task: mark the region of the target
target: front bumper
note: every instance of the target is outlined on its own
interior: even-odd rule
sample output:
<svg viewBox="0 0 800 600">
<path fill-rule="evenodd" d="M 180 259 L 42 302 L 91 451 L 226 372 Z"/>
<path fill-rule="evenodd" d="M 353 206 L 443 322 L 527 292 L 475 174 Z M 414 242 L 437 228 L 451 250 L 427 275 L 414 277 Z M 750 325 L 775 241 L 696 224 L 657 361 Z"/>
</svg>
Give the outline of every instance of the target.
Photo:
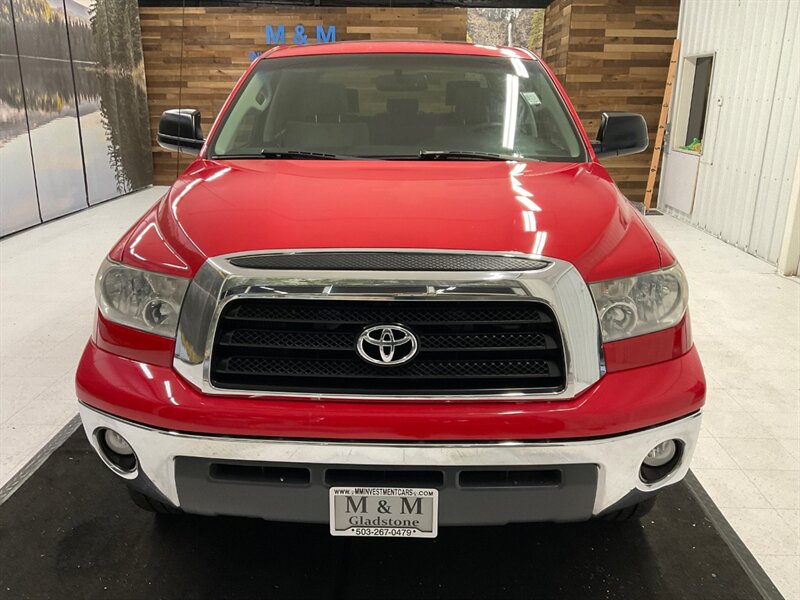
<svg viewBox="0 0 800 600">
<path fill-rule="evenodd" d="M 112 429 L 124 437 L 134 449 L 139 463 L 135 472 L 124 474 L 105 459 L 107 465 L 142 491 L 190 512 L 260 517 L 273 520 L 328 522 L 326 470 L 341 467 L 369 470 L 402 471 L 409 468 L 443 472 L 438 519 L 441 525 L 498 524 L 519 521 L 559 521 L 582 520 L 640 501 L 645 496 L 684 478 L 700 432 L 701 412 L 662 425 L 627 434 L 578 441 L 524 442 L 423 443 L 316 441 L 198 435 L 157 429 L 116 418 L 82 404 L 80 412 L 86 434 L 96 451 L 103 457 L 96 435 L 103 428 Z M 558 484 L 512 488 L 492 486 L 466 489 L 458 484 L 458 472 L 479 467 L 513 470 L 525 467 L 560 472 Z M 296 466 L 308 469 L 312 476 L 306 485 L 298 486 L 291 483 L 218 480 L 211 476 L 210 465 L 217 463 L 245 466 Z M 678 439 L 684 448 L 679 462 L 670 474 L 653 485 L 643 482 L 639 475 L 641 462 L 651 448 L 668 439 Z"/>
</svg>

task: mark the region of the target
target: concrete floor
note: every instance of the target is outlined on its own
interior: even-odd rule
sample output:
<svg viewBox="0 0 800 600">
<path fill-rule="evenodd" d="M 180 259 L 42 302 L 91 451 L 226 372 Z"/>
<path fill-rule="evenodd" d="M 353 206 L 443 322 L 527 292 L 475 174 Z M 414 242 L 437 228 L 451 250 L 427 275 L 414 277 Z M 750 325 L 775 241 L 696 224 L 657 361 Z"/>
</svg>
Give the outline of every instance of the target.
<svg viewBox="0 0 800 600">
<path fill-rule="evenodd" d="M 788 600 L 800 598 L 800 360 L 800 287 L 797 280 L 778 277 L 771 266 L 669 216 L 655 216 L 650 219 L 673 248 L 689 276 L 694 336 L 708 376 L 709 394 L 703 432 L 693 465 L 697 478 Z M 6 484 L 76 413 L 73 385 L 74 368 L 91 330 L 95 307 L 93 282 L 97 267 L 112 244 L 166 189 L 152 188 L 0 240 L 0 486 Z"/>
<path fill-rule="evenodd" d="M 110 248 L 138 217 L 157 201 L 167 188 L 150 188 L 31 229 L 0 240 L 0 416 L 0 487 L 4 484 L 32 458 L 77 412 L 74 388 L 74 375 L 78 360 L 91 332 L 96 308 L 93 283 L 98 267 Z"/>
<path fill-rule="evenodd" d="M 704 365 L 709 388 L 702 432 L 691 470 L 787 599 L 800 597 L 800 280 L 776 276 L 774 267 L 670 216 L 651 217 L 651 221 L 676 253 L 689 278 L 691 315 L 694 339 Z"/>
</svg>

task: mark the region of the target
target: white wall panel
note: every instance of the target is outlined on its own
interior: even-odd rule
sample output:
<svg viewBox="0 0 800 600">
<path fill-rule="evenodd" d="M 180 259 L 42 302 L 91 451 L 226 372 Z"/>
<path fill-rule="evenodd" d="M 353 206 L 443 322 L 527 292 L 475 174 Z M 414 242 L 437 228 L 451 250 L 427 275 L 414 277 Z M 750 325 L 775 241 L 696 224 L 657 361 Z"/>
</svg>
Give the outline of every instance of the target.
<svg viewBox="0 0 800 600">
<path fill-rule="evenodd" d="M 800 149 L 800 1 L 790 1 L 786 22 L 786 30 L 783 37 L 783 44 L 773 100 L 770 128 L 764 152 L 763 166 L 749 244 L 750 251 L 775 263 L 779 254 L 797 160 Z"/>
<path fill-rule="evenodd" d="M 696 225 L 747 251 L 773 263 L 777 261 L 786 220 L 788 201 L 800 144 L 800 111 L 798 97 L 800 80 L 800 0 L 682 0 L 679 30 L 681 42 L 681 69 L 684 56 L 714 54 L 714 63 L 703 149 L 697 181 L 694 207 L 689 219 Z M 661 181 L 670 177 L 666 166 Z M 673 109 L 680 93 L 676 88 Z"/>
</svg>

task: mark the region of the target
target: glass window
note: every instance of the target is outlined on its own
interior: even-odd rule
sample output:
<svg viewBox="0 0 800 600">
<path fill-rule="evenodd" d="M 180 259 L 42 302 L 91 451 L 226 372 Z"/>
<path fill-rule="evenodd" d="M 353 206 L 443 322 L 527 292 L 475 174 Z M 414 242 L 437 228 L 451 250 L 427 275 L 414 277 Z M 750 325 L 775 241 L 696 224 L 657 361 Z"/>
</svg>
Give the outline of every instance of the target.
<svg viewBox="0 0 800 600">
<path fill-rule="evenodd" d="M 684 59 L 676 114 L 673 140 L 674 148 L 697 153 L 702 153 L 710 92 L 713 68 L 713 56 L 697 56 Z"/>
<path fill-rule="evenodd" d="M 265 152 L 306 151 L 357 157 L 396 159 L 417 159 L 422 151 L 489 153 L 530 159 L 554 161 L 585 161 L 585 150 L 573 121 L 539 61 L 512 58 L 427 54 L 345 54 L 269 59 L 261 60 L 237 95 L 210 146 L 211 157 L 256 157 Z"/>
<path fill-rule="evenodd" d="M 713 58 L 709 56 L 707 57 L 698 57 L 695 64 L 694 82 L 691 100 L 689 118 L 687 126 L 687 132 L 685 140 L 686 144 L 690 144 L 695 139 L 702 141 L 704 132 L 711 77 Z"/>
</svg>

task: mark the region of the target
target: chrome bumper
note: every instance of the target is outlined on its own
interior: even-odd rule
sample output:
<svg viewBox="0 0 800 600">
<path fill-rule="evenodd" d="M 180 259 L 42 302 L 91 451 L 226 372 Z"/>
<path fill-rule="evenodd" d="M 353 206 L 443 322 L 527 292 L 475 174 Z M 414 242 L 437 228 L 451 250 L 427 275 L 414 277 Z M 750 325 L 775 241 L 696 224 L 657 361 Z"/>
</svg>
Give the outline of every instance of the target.
<svg viewBox="0 0 800 600">
<path fill-rule="evenodd" d="M 107 465 L 117 474 L 129 480 L 145 477 L 164 497 L 176 506 L 180 506 L 175 471 L 175 457 L 194 457 L 212 459 L 312 464 L 410 466 L 420 467 L 557 465 L 594 464 L 599 468 L 593 515 L 601 514 L 632 493 L 648 493 L 680 481 L 686 474 L 697 442 L 701 421 L 701 412 L 661 426 L 629 434 L 584 441 L 470 443 L 424 443 L 404 444 L 400 442 L 364 443 L 329 441 L 300 441 L 248 438 L 215 437 L 159 430 L 119 419 L 80 404 L 80 415 L 89 441 Z M 684 448 L 680 463 L 667 477 L 653 484 L 644 483 L 639 475 L 642 459 L 656 444 L 670 439 L 682 440 Z M 95 433 L 102 428 L 112 429 L 128 440 L 137 455 L 138 467 L 134 473 L 122 473 L 103 458 Z"/>
</svg>

